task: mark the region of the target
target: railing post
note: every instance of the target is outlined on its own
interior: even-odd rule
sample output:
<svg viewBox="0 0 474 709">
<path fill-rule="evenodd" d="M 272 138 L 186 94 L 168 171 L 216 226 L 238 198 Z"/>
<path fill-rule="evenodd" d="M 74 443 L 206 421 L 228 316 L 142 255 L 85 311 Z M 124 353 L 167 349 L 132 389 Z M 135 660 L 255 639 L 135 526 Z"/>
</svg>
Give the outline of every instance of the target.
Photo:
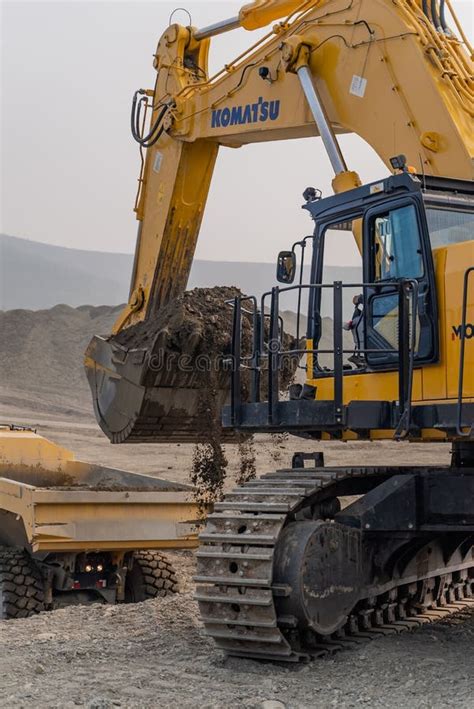
<svg viewBox="0 0 474 709">
<path fill-rule="evenodd" d="M 233 329 L 231 353 L 232 359 L 231 390 L 231 425 L 239 425 L 241 416 L 241 352 L 241 306 L 240 299 L 237 295 L 234 300 Z"/>
<path fill-rule="evenodd" d="M 334 420 L 336 424 L 342 425 L 343 421 L 343 331 L 342 327 L 343 313 L 343 305 L 342 296 L 343 290 L 341 281 L 335 281 L 333 285 L 333 310 L 334 318 L 333 322 L 334 372 Z"/>
<path fill-rule="evenodd" d="M 458 435 L 466 437 L 470 436 L 473 429 L 472 424 L 469 432 L 463 432 L 462 419 L 463 395 L 464 376 L 465 356 L 466 327 L 467 321 L 467 307 L 469 283 L 470 274 L 474 272 L 474 265 L 467 268 L 464 274 L 463 285 L 462 308 L 460 342 L 460 353 L 459 368 L 458 391 L 457 414 L 456 431 Z"/>
<path fill-rule="evenodd" d="M 299 286 L 297 300 L 297 314 L 296 333 L 296 337 L 297 345 L 299 348 L 300 336 L 300 325 L 301 311 L 302 287 L 301 289 L 304 272 L 304 257 L 306 245 L 305 238 L 301 244 L 301 259 L 299 279 Z"/>
<path fill-rule="evenodd" d="M 399 406 L 400 416 L 402 416 L 406 408 L 408 395 L 409 379 L 410 357 L 410 323 L 409 302 L 406 289 L 406 281 L 399 281 L 399 317 L 398 340 L 399 389 Z"/>
<path fill-rule="evenodd" d="M 270 318 L 270 327 L 268 349 L 269 347 L 268 362 L 268 420 L 270 424 L 277 424 L 277 414 L 279 391 L 279 375 L 280 353 L 279 326 L 279 287 L 273 287 L 272 292 Z"/>
<path fill-rule="evenodd" d="M 261 313 L 258 312 L 255 304 L 255 311 L 253 321 L 254 325 L 253 340 L 252 376 L 251 381 L 251 402 L 260 402 L 260 381 L 261 377 L 260 366 L 261 342 L 261 335 L 260 333 L 263 321 Z"/>
</svg>

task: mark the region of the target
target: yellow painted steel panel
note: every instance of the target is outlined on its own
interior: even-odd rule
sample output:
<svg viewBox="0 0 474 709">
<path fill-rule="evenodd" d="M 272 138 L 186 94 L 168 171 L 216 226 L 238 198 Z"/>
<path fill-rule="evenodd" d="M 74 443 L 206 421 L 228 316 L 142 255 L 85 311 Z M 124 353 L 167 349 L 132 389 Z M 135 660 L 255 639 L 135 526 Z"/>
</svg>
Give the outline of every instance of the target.
<svg viewBox="0 0 474 709">
<path fill-rule="evenodd" d="M 450 399 L 458 396 L 460 352 L 460 342 L 459 330 L 461 323 L 462 295 L 464 274 L 468 266 L 474 265 L 474 241 L 451 245 L 447 250 L 446 257 L 446 319 L 445 338 L 447 357 L 447 394 Z M 467 316 L 468 329 L 465 342 L 464 382 L 463 391 L 465 397 L 474 396 L 474 273 L 470 277 Z"/>
</svg>

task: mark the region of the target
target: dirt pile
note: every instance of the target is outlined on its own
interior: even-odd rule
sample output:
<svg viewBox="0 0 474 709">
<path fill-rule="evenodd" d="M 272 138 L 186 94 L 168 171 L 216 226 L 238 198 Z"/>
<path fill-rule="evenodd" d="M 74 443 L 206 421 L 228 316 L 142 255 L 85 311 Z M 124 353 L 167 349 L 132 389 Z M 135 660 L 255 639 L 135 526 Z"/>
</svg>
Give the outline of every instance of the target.
<svg viewBox="0 0 474 709">
<path fill-rule="evenodd" d="M 1 395 L 3 410 L 16 411 L 16 421 L 36 423 L 41 417 L 88 421 L 95 426 L 90 390 L 84 373 L 83 362 L 85 350 L 93 334 L 108 335 L 123 306 L 101 307 L 84 306 L 76 308 L 59 305 L 51 309 L 38 311 L 16 310 L 0 312 L 0 367 L 2 372 Z M 149 347 L 154 343 L 158 348 L 165 344 L 165 351 L 172 357 L 185 354 L 184 366 L 188 371 L 197 361 L 200 371 L 196 374 L 201 380 L 202 395 L 199 402 L 199 420 L 202 426 L 201 447 L 195 451 L 192 475 L 203 481 L 204 501 L 212 497 L 219 498 L 225 475 L 225 455 L 221 448 L 221 434 L 218 422 L 220 415 L 215 394 L 222 387 L 229 388 L 230 373 L 223 368 L 226 357 L 230 354 L 233 310 L 229 302 L 241 292 L 236 288 L 219 287 L 210 289 L 194 289 L 164 308 L 152 323 L 143 323 L 123 331 L 115 340 L 128 349 L 139 345 Z M 242 322 L 243 354 L 250 352 L 252 341 L 251 317 L 244 315 Z M 246 478 L 252 468 L 251 455 L 242 448 L 241 461 L 242 479 Z M 244 395 L 249 381 L 243 376 Z"/>
<path fill-rule="evenodd" d="M 56 488 L 60 489 L 73 485 L 74 480 L 71 476 L 60 470 L 54 471 L 43 468 L 41 465 L 32 466 L 5 464 L 0 464 L 0 477 L 9 479 L 37 487 L 43 488 Z"/>
<path fill-rule="evenodd" d="M 158 354 L 164 369 L 169 369 L 167 362 L 179 372 L 180 368 L 196 371 L 203 389 L 213 384 L 212 372 L 227 372 L 230 376 L 231 366 L 229 359 L 232 348 L 232 337 L 234 310 L 233 303 L 235 298 L 242 295 L 241 291 L 234 287 L 219 286 L 212 288 L 197 288 L 185 292 L 159 310 L 155 315 L 141 322 L 126 328 L 109 339 L 128 350 L 135 349 L 144 349 L 148 351 L 148 357 L 156 362 Z M 250 357 L 253 347 L 253 318 L 250 304 L 246 303 L 242 311 L 241 332 L 241 357 Z M 294 370 L 285 357 L 280 377 L 280 386 L 285 389 L 291 380 Z M 296 346 L 295 338 L 285 332 L 282 343 L 283 349 L 288 350 Z M 265 318 L 264 336 L 265 342 L 264 349 L 268 349 L 269 331 L 269 318 Z M 242 378 L 244 399 L 248 389 L 248 378 L 244 374 Z"/>
<path fill-rule="evenodd" d="M 156 349 L 163 346 L 167 351 L 196 356 L 202 354 L 230 354 L 233 311 L 230 302 L 241 293 L 236 287 L 216 287 L 189 290 L 185 292 L 159 310 L 153 317 L 123 330 L 111 339 L 129 349 L 139 348 Z M 244 333 L 251 327 L 244 325 Z"/>
<path fill-rule="evenodd" d="M 34 311 L 26 310 L 0 311 L 0 364 L 2 391 L 2 400 L 19 398 L 26 393 L 30 396 L 29 408 L 31 412 L 46 411 L 50 414 L 70 415 L 93 418 L 90 390 L 84 373 L 83 360 L 85 349 L 93 334 L 108 334 L 122 307 L 92 306 L 70 307 L 62 304 L 47 310 Z"/>
</svg>

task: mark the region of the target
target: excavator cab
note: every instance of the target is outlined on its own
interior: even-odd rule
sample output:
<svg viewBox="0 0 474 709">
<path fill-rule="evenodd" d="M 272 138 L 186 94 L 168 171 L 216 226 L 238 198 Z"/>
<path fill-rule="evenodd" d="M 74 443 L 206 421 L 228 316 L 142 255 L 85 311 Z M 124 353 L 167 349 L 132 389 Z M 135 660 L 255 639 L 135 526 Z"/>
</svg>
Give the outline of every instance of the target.
<svg viewBox="0 0 474 709">
<path fill-rule="evenodd" d="M 315 223 L 314 233 L 278 258 L 277 279 L 284 284 L 263 295 L 260 306 L 261 312 L 270 311 L 270 336 L 259 333 L 254 340 L 260 343 L 251 363 L 258 378 L 264 376 L 268 400 L 262 401 L 258 390 L 255 400 L 244 403 L 241 396 L 241 375 L 237 356 L 232 382 L 232 405 L 223 411 L 223 425 L 246 431 L 269 430 L 289 430 L 298 435 L 318 437 L 323 433 L 336 437 L 351 435 L 366 437 L 368 431 L 392 429 L 397 437 L 419 436 L 421 429 L 429 426 L 448 434 L 469 419 L 467 409 L 473 405 L 461 403 L 466 389 L 455 404 L 450 399 L 448 361 L 462 373 L 467 365 L 465 354 L 459 364 L 459 350 L 447 349 L 456 326 L 447 322 L 447 318 L 467 319 L 459 308 L 467 296 L 468 263 L 472 252 L 468 226 L 473 220 L 473 187 L 469 182 L 421 177 L 404 172 L 344 193 L 304 204 Z M 285 350 L 282 342 L 281 313 L 287 309 L 288 298 L 295 302 L 295 293 L 298 301 L 297 323 L 299 328 L 307 306 L 306 351 L 306 380 L 304 385 L 290 388 L 290 399 L 280 399 L 279 369 L 286 358 L 299 352 Z M 325 252 L 329 239 L 338 239 L 337 231 L 351 229 L 361 247 L 362 281 L 352 283 L 328 282 L 323 279 Z M 346 361 L 352 350 L 343 337 L 345 303 L 355 295 L 360 304 L 359 347 L 351 367 Z M 457 314 L 439 314 L 438 303 L 456 277 Z M 309 280 L 304 282 L 304 263 L 296 264 L 296 246 L 312 243 L 312 255 Z M 331 347 L 323 333 L 322 298 L 332 301 Z M 439 400 L 436 405 L 424 401 L 424 391 L 435 391 L 436 375 Z M 235 355 L 240 351 L 239 321 L 237 317 L 233 337 Z M 287 262 L 294 274 L 299 271 L 299 284 L 287 280 Z M 451 245 L 449 250 L 441 244 L 442 240 Z M 374 398 L 374 385 L 379 393 Z"/>
<path fill-rule="evenodd" d="M 369 187 L 369 197 L 363 194 L 358 207 L 353 201 L 351 222 L 354 229 L 362 230 L 362 268 L 363 280 L 355 290 L 360 294 L 363 337 L 359 337 L 359 348 L 368 369 L 375 370 L 398 367 L 399 288 L 402 281 L 410 281 L 415 292 L 411 302 L 416 312 L 416 336 L 414 362 L 434 362 L 438 356 L 437 311 L 433 260 L 420 183 L 407 175 L 400 179 L 396 177 Z M 328 234 L 333 232 L 333 219 L 339 220 L 339 209 L 332 214 L 325 213 L 321 221 L 316 211 L 319 250 L 315 260 L 324 260 L 324 247 Z M 315 296 L 312 306 L 318 309 L 320 296 L 318 291 Z M 318 344 L 318 332 L 311 337 L 313 345 Z M 316 272 L 321 268 L 316 264 Z"/>
</svg>

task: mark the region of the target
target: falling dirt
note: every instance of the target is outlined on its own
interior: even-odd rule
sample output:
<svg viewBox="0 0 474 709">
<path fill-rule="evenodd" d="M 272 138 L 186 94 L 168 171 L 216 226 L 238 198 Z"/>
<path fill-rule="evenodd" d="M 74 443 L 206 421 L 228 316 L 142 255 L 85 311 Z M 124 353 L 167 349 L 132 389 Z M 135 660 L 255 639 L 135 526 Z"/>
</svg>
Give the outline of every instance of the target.
<svg viewBox="0 0 474 709">
<path fill-rule="evenodd" d="M 271 434 L 271 440 L 273 445 L 270 453 L 272 460 L 278 463 L 282 458 L 282 452 L 285 448 L 285 444 L 289 437 L 289 433 L 285 432 Z"/>
<path fill-rule="evenodd" d="M 222 499 L 226 471 L 228 463 L 222 443 L 222 430 L 220 422 L 220 412 L 216 404 L 215 380 L 216 376 L 215 372 L 209 372 L 207 377 L 202 377 L 202 394 L 199 406 L 199 423 L 200 429 L 199 433 L 201 441 L 195 445 L 193 452 L 190 480 L 195 489 L 195 498 L 204 517 L 206 507 Z"/>
<path fill-rule="evenodd" d="M 220 500 L 222 497 L 227 465 L 228 463 L 224 450 L 221 444 L 215 442 L 197 443 L 194 449 L 192 461 L 192 468 L 190 476 L 191 483 L 195 486 L 195 499 L 198 504 L 200 509 L 203 514 L 207 506 L 211 505 Z"/>
<path fill-rule="evenodd" d="M 256 478 L 256 461 L 255 440 L 253 435 L 247 438 L 242 437 L 238 443 L 237 450 L 239 458 L 239 467 L 236 479 L 237 485 L 242 485 L 251 480 Z"/>
</svg>

